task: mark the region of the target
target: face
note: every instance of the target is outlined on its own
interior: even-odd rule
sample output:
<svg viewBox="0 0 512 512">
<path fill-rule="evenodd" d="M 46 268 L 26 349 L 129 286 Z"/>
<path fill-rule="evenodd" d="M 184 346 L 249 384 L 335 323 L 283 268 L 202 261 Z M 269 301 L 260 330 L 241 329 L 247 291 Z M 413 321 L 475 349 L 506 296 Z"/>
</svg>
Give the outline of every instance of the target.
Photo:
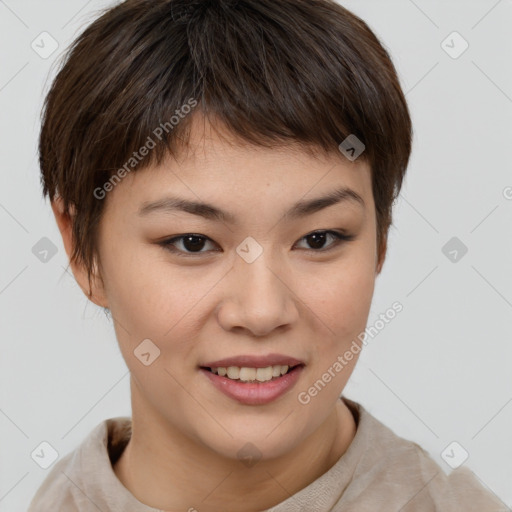
<svg viewBox="0 0 512 512">
<path fill-rule="evenodd" d="M 97 294 L 112 313 L 120 349 L 131 372 L 133 401 L 138 412 L 158 419 L 162 426 L 231 459 L 247 441 L 256 445 L 264 457 L 280 456 L 294 449 L 330 416 L 357 360 L 357 354 L 339 370 L 332 368 L 366 326 L 377 270 L 376 225 L 369 166 L 360 159 L 350 163 L 341 153 L 314 157 L 297 147 L 261 149 L 221 138 L 207 125 L 194 123 L 188 151 L 178 158 L 127 175 L 108 195 L 99 233 L 100 268 L 104 286 Z M 331 368 L 331 379 L 314 394 L 307 391 Z M 288 366 L 294 370 L 277 378 L 275 366 Z M 228 376 L 215 375 L 207 368 L 227 367 Z M 210 205 L 179 208 L 178 200 Z M 336 201 L 312 202 L 340 191 Z M 242 382 L 235 377 L 255 380 L 259 370 L 259 379 L 273 378 L 264 382 Z M 248 368 L 238 375 L 237 367 Z"/>
</svg>

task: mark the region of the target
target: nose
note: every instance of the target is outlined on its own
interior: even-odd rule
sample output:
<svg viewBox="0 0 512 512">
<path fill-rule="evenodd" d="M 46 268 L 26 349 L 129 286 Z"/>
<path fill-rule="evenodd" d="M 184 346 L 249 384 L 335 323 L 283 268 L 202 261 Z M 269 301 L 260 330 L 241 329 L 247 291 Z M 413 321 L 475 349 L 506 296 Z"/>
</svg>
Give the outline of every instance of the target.
<svg viewBox="0 0 512 512">
<path fill-rule="evenodd" d="M 225 331 L 244 330 L 257 337 L 267 336 L 277 329 L 283 330 L 289 328 L 296 323 L 299 317 L 298 302 L 296 287 L 291 281 L 290 274 L 277 264 L 270 251 L 265 251 L 252 263 L 247 262 L 242 258 L 236 258 L 232 269 L 226 277 L 223 299 L 217 310 L 217 318 L 219 323 Z"/>
</svg>

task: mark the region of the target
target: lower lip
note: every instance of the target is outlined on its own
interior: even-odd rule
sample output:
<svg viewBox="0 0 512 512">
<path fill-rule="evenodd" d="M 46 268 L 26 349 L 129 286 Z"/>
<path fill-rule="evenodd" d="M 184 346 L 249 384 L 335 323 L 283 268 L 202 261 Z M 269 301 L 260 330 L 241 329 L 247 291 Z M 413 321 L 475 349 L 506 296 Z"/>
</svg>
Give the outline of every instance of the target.
<svg viewBox="0 0 512 512">
<path fill-rule="evenodd" d="M 274 380 L 264 382 L 246 383 L 220 376 L 202 368 L 199 370 L 208 377 L 214 386 L 229 397 L 241 403 L 248 405 L 263 405 L 272 402 L 284 394 L 292 388 L 298 380 L 303 369 L 303 366 L 297 366 L 288 373 Z"/>
</svg>

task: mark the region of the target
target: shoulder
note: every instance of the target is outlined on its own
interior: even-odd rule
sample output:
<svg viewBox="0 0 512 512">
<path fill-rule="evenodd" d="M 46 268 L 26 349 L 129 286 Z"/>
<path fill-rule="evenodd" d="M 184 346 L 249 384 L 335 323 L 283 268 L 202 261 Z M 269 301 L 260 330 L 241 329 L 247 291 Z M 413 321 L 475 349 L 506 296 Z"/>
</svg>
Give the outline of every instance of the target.
<svg viewBox="0 0 512 512">
<path fill-rule="evenodd" d="M 497 512 L 505 510 L 504 505 L 494 494 L 483 486 L 471 470 L 463 466 L 453 470 L 448 474 L 421 446 L 413 441 L 400 437 L 376 418 L 359 403 L 349 400 L 347 405 L 358 415 L 358 431 L 353 441 L 354 459 L 357 460 L 351 485 L 346 489 L 347 493 L 356 495 L 364 492 L 367 496 L 364 500 L 371 502 L 373 493 L 373 504 L 378 509 L 384 502 L 405 512 L 409 510 L 421 511 L 434 510 L 455 512 L 460 510 Z"/>
<path fill-rule="evenodd" d="M 57 461 L 33 497 L 27 512 L 46 512 L 50 510 L 65 510 L 71 512 L 80 511 L 98 510 L 101 504 L 96 502 L 96 496 L 98 492 L 97 483 L 106 477 L 105 483 L 108 487 L 114 475 L 111 464 L 111 459 L 115 460 L 119 455 L 130 431 L 131 419 L 127 417 L 119 417 L 105 420 L 98 424 L 88 435 L 78 447 Z"/>
</svg>

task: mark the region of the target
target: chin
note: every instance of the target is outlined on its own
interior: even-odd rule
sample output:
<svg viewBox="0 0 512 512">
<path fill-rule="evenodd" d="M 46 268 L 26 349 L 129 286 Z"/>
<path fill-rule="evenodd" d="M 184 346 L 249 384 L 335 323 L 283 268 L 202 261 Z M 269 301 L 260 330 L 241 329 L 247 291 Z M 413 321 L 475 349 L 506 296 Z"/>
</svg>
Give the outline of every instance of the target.
<svg viewBox="0 0 512 512">
<path fill-rule="evenodd" d="M 294 450 L 307 436 L 305 429 L 306 425 L 300 425 L 290 419 L 295 415 L 291 413 L 287 419 L 287 413 L 261 421 L 245 418 L 222 423 L 224 429 L 218 428 L 218 424 L 213 420 L 207 431 L 204 431 L 204 424 L 199 427 L 197 434 L 201 443 L 207 446 L 213 451 L 226 459 L 239 460 L 243 463 L 246 458 L 250 460 L 268 460 L 281 457 Z"/>
</svg>

